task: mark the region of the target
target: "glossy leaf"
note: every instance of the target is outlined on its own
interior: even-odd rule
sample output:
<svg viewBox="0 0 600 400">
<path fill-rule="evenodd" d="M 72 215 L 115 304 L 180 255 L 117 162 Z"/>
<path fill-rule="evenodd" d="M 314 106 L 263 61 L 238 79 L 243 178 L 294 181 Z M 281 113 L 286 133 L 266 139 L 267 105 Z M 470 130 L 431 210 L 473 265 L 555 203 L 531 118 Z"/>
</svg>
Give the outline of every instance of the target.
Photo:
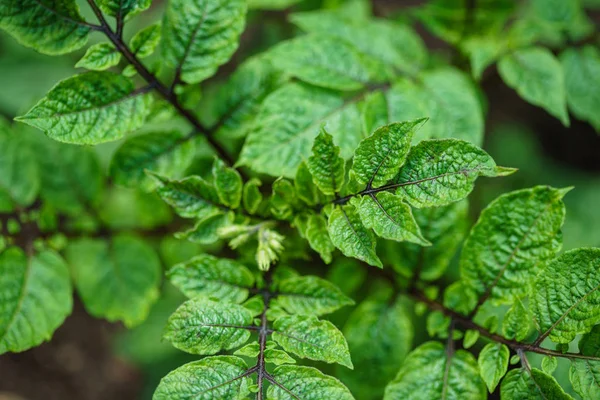
<svg viewBox="0 0 600 400">
<path fill-rule="evenodd" d="M 570 400 L 573 398 L 566 394 L 553 377 L 535 368 L 528 371 L 523 368 L 511 370 L 502 381 L 500 393 L 502 400 L 515 400 L 519 399 L 536 400 L 544 400 L 548 399 L 559 400 Z"/>
<path fill-rule="evenodd" d="M 519 341 L 522 341 L 527 338 L 530 329 L 532 317 L 529 311 L 525 307 L 520 299 L 517 298 L 504 316 L 502 323 L 502 332 L 505 337 L 509 339 L 515 339 Z"/>
<path fill-rule="evenodd" d="M 139 59 L 145 58 L 153 54 L 160 41 L 161 35 L 161 25 L 157 23 L 149 26 L 141 30 L 134 35 L 130 41 L 129 47 L 133 54 Z"/>
<path fill-rule="evenodd" d="M 267 390 L 267 400 L 288 400 L 296 398 L 301 398 L 304 400 L 318 400 L 325 399 L 348 400 L 354 400 L 354 398 L 348 389 L 338 380 L 330 376 L 325 375 L 318 370 L 314 368 L 302 366 L 286 366 L 277 367 L 272 375 L 278 384 L 269 386 Z"/>
<path fill-rule="evenodd" d="M 342 307 L 355 304 L 354 302 L 340 291 L 341 290 L 328 281 L 314 276 L 301 276 L 286 279 L 280 282 L 278 289 L 279 293 L 277 299 L 279 304 L 288 312 L 292 314 L 313 315 L 319 316 L 325 314 L 331 313 Z"/>
<path fill-rule="evenodd" d="M 507 371 L 510 353 L 509 349 L 505 345 L 498 343 L 488 343 L 482 350 L 479 355 L 478 360 L 481 375 L 487 386 L 491 394 L 495 389 L 498 384 Z"/>
<path fill-rule="evenodd" d="M 227 167 L 220 159 L 215 158 L 213 165 L 212 172 L 215 188 L 221 204 L 231 208 L 236 208 L 240 206 L 242 195 L 242 188 L 243 184 L 241 176 L 235 169 Z"/>
<path fill-rule="evenodd" d="M 111 43 L 100 43 L 89 47 L 85 54 L 77 63 L 74 67 L 85 68 L 90 70 L 101 71 L 109 68 L 118 64 L 121 58 L 121 55 Z"/>
<path fill-rule="evenodd" d="M 260 180 L 254 178 L 245 183 L 243 188 L 242 199 L 243 204 L 245 209 L 251 214 L 256 213 L 262 201 L 263 197 L 261 192 L 259 188 L 261 184 Z"/>
<path fill-rule="evenodd" d="M 313 181 L 322 192 L 327 195 L 333 195 L 339 192 L 342 188 L 344 183 L 345 167 L 344 159 L 339 156 L 340 151 L 339 147 L 334 144 L 332 136 L 323 128 L 315 139 L 312 149 L 312 154 L 308 159 L 307 166 L 313 177 Z"/>
<path fill-rule="evenodd" d="M 151 3 L 151 0 L 97 0 L 98 4 L 103 11 L 112 16 L 117 16 L 121 18 L 125 18 L 128 16 L 132 16 L 141 12 L 150 7 Z"/>
<path fill-rule="evenodd" d="M 569 377 L 575 391 L 578 394 L 584 399 L 594 399 L 600 397 L 600 385 L 598 384 L 600 375 L 600 361 L 581 359 L 572 359 L 569 373 Z M 583 335 L 578 345 L 581 354 L 596 357 L 600 357 L 600 326 L 595 326 L 590 333 Z"/>
<path fill-rule="evenodd" d="M 327 264 L 331 263 L 332 259 L 332 254 L 335 249 L 328 232 L 327 222 L 323 216 L 314 214 L 308 218 L 305 234 L 311 248 L 319 253 L 324 262 Z"/>
</svg>

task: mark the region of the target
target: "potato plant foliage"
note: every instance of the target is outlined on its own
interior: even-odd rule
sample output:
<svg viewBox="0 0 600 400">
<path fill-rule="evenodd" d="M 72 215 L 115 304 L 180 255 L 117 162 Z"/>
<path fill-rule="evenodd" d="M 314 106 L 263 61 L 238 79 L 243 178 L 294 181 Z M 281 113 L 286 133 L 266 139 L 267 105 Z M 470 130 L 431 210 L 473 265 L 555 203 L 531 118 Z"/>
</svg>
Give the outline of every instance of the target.
<svg viewBox="0 0 600 400">
<path fill-rule="evenodd" d="M 125 28 L 151 6 L 151 0 L 0 0 L 0 27 L 22 45 L 51 56 L 82 51 L 78 74 L 59 82 L 15 123 L 0 120 L 0 353 L 21 352 L 49 340 L 72 310 L 74 289 L 90 315 L 134 327 L 144 321 L 159 295 L 164 276 L 188 298 L 169 318 L 162 337 L 178 349 L 198 357 L 164 376 L 154 394 L 154 400 L 221 399 L 484 399 L 494 392 L 502 399 L 570 399 L 573 392 L 585 399 L 600 399 L 600 248 L 582 248 L 560 253 L 567 189 L 539 186 L 506 193 L 489 204 L 468 231 L 468 197 L 479 177 L 498 178 L 516 171 L 498 164 L 482 149 L 485 107 L 477 85 L 489 65 L 496 64 L 502 80 L 522 97 L 568 125 L 570 113 L 600 129 L 600 55 L 595 28 L 584 7 L 599 2 L 574 0 L 430 0 L 397 19 L 376 18 L 365 0 L 332 2 L 287 13 L 291 37 L 245 59 L 232 72 L 215 75 L 237 50 L 249 13 L 291 7 L 299 0 L 167 0 L 160 21 L 135 32 Z M 412 27 L 416 21 L 455 48 L 454 63 L 428 49 Z M 195 244 L 193 253 L 176 250 L 178 262 L 164 269 L 163 243 L 172 237 Z M 120 141 L 105 172 L 93 145 Z M 551 374 L 559 358 L 571 363 L 567 392 Z M 459 271 L 454 281 L 440 280 L 457 250 Z M 428 339 L 416 341 L 414 327 L 425 320 Z M 332 313 L 342 308 L 353 308 L 344 324 Z M 536 353 L 545 357 L 539 369 L 527 357 Z"/>
</svg>

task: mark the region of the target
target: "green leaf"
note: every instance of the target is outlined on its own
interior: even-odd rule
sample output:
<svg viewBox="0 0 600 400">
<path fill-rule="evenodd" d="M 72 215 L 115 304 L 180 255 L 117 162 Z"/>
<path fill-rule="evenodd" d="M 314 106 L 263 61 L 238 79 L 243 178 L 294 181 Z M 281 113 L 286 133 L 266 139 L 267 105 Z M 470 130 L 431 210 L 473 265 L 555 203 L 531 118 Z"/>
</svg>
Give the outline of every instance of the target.
<svg viewBox="0 0 600 400">
<path fill-rule="evenodd" d="M 565 126 L 569 126 L 569 119 L 566 102 L 565 78 L 561 64 L 548 49 L 538 47 L 517 50 L 501 58 L 498 64 L 498 70 L 505 83 L 516 91 L 525 100 L 535 105 L 543 108 L 552 115 L 559 119 Z"/>
<path fill-rule="evenodd" d="M 564 69 L 565 77 L 567 100 L 570 109 L 577 118 L 590 122 L 594 126 L 597 131 L 600 131 L 600 116 L 597 111 L 600 107 L 600 51 L 594 46 L 589 45 L 580 49 L 574 48 L 570 48 L 564 51 L 560 56 L 560 60 Z"/>
<path fill-rule="evenodd" d="M 344 184 L 345 168 L 345 163 L 342 157 L 340 157 L 340 148 L 334 144 L 332 136 L 322 127 L 321 131 L 315 139 L 312 149 L 312 155 L 308 158 L 307 165 L 309 170 L 313 177 L 313 181 L 322 192 L 327 195 L 333 195 L 341 191 Z"/>
<path fill-rule="evenodd" d="M 97 0 L 98 4 L 102 10 L 106 13 L 111 16 L 123 18 L 129 17 L 139 13 L 149 8 L 151 4 L 151 0 Z"/>
<path fill-rule="evenodd" d="M 485 385 L 479 375 L 477 362 L 471 354 L 463 350 L 459 350 L 449 354 L 441 343 L 434 342 L 427 342 L 414 350 L 408 355 L 396 377 L 386 388 L 384 400 L 398 400 L 414 397 L 417 392 L 420 399 L 469 399 L 478 400 L 486 398 L 486 392 Z"/>
<path fill-rule="evenodd" d="M 150 110 L 152 98 L 146 88 L 136 90 L 132 81 L 124 76 L 108 72 L 90 72 L 69 78 L 60 82 L 25 115 L 15 119 L 42 130 L 51 138 L 61 142 L 80 144 L 96 144 L 120 139 L 126 133 L 137 129 L 141 127 Z"/>
<path fill-rule="evenodd" d="M 523 399 L 530 400 L 545 400 L 549 399 L 556 400 L 572 400 L 571 396 L 567 395 L 553 377 L 535 368 L 528 371 L 523 368 L 510 370 L 502 382 L 500 392 L 502 400 L 519 400 Z"/>
<path fill-rule="evenodd" d="M 244 208 L 251 214 L 256 213 L 262 201 L 263 196 L 259 188 L 261 186 L 261 182 L 257 178 L 253 178 L 244 184 L 243 191 L 242 200 Z"/>
<path fill-rule="evenodd" d="M 77 63 L 74 67 L 81 68 L 85 68 L 90 70 L 101 71 L 119 64 L 121 57 L 121 53 L 117 51 L 117 50 L 112 43 L 99 43 L 89 47 L 85 54 Z"/>
<path fill-rule="evenodd" d="M 587 333 L 596 325 L 600 323 L 600 248 L 581 248 L 566 252 L 548 263 L 533 285 L 532 310 L 535 318 L 543 337 L 547 336 L 556 343 L 569 343 L 579 334 Z"/>
<path fill-rule="evenodd" d="M 163 22 L 163 34 L 162 38 L 163 56 L 167 64 L 181 72 L 181 78 L 184 82 L 192 84 L 200 82 L 213 75 L 219 66 L 227 62 L 238 47 L 239 37 L 244 28 L 246 11 L 246 1 L 240 0 L 172 0 L 168 3 Z"/>
<path fill-rule="evenodd" d="M 383 268 L 382 264 L 377 255 L 375 250 L 376 246 L 376 238 L 372 231 L 368 229 L 363 225 L 357 212 L 353 205 L 347 205 L 342 207 L 336 207 L 329 217 L 328 225 L 328 229 L 332 243 L 341 250 L 345 256 L 357 258 L 371 265 Z"/>
<path fill-rule="evenodd" d="M 308 205 L 316 205 L 319 201 L 319 192 L 316 185 L 314 184 L 313 179 L 311 173 L 308 168 L 306 162 L 303 161 L 299 166 L 296 173 L 294 180 L 294 185 L 298 198 Z"/>
<path fill-rule="evenodd" d="M 134 190 L 121 187 L 115 185 L 102 199 L 102 207 L 98 211 L 102 222 L 108 227 L 115 230 L 142 229 L 153 229 L 170 222 L 172 218 L 171 208 L 162 201 L 158 195 L 143 192 L 139 190 Z"/>
<path fill-rule="evenodd" d="M 407 241 L 424 246 L 432 245 L 422 235 L 418 225 L 412 214 L 412 209 L 398 196 L 388 192 L 381 192 L 381 193 L 362 196 L 359 204 L 357 208 L 363 223 L 366 228 L 372 228 L 377 235 L 385 239 L 400 241 Z"/>
<path fill-rule="evenodd" d="M 558 360 L 556 357 L 552 356 L 545 356 L 542 360 L 541 366 L 543 371 L 551 375 L 556 369 L 558 365 Z"/>
<path fill-rule="evenodd" d="M 130 41 L 129 47 L 132 53 L 139 59 L 145 58 L 153 54 L 160 41 L 161 35 L 161 23 L 155 23 L 141 30 L 134 35 Z"/>
<path fill-rule="evenodd" d="M 249 310 L 237 304 L 216 302 L 202 297 L 197 297 L 183 303 L 169 318 L 163 338 L 171 342 L 173 346 L 181 350 L 192 354 L 205 355 L 215 354 L 222 350 L 231 350 L 244 344 L 250 337 L 250 330 L 244 328 L 252 325 L 253 315 Z"/>
<path fill-rule="evenodd" d="M 70 242 L 65 254 L 71 268 L 74 283 L 88 313 L 97 317 L 103 317 L 111 321 L 123 321 L 128 328 L 137 325 L 146 319 L 151 307 L 158 298 L 161 273 L 161 267 L 159 258 L 150 246 L 140 239 L 129 235 L 122 234 L 114 237 L 110 242 L 94 239 L 80 239 Z"/>
<path fill-rule="evenodd" d="M 232 260 L 212 256 L 207 254 L 203 254 L 195 257 L 184 263 L 177 264 L 166 273 L 172 283 L 184 293 L 189 298 L 204 296 L 227 302 L 241 303 L 247 299 L 250 289 L 254 283 L 254 278 L 251 272 L 243 265 Z"/>
<path fill-rule="evenodd" d="M 485 151 L 465 141 L 453 139 L 424 140 L 412 148 L 404 165 L 388 187 L 391 189 L 396 188 L 397 192 L 411 205 L 418 208 L 443 206 L 465 198 L 473 189 L 475 180 L 480 176 L 494 177 L 508 174 L 502 169 L 498 168 L 493 160 Z"/>
<path fill-rule="evenodd" d="M 16 0 L 4 0 L 0 6 L 0 27 L 16 39 L 21 44 L 45 54 L 54 55 L 64 54 L 79 49 L 87 43 L 90 27 L 84 20 L 80 13 L 75 0 Z"/>
<path fill-rule="evenodd" d="M 310 84 L 336 90 L 349 91 L 361 89 L 368 83 L 374 83 L 381 82 L 381 70 L 365 56 L 356 51 L 354 47 L 341 40 L 327 36 L 309 34 L 282 42 L 268 51 L 268 58 L 276 68 Z"/>
<path fill-rule="evenodd" d="M 368 298 L 353 311 L 343 329 L 343 333 L 346 338 L 355 364 L 363 367 L 351 372 L 344 368 L 339 368 L 337 374 L 349 387 L 356 396 L 361 399 L 381 399 L 386 385 L 395 375 L 411 348 L 413 339 L 413 326 L 404 304 L 400 301 L 390 302 L 372 298 Z"/>
<path fill-rule="evenodd" d="M 460 260 L 461 276 L 481 296 L 488 297 L 496 302 L 511 303 L 517 298 L 527 294 L 529 282 L 533 280 L 539 271 L 539 266 L 553 258 L 561 246 L 561 237 L 560 230 L 565 218 L 565 207 L 562 199 L 567 191 L 546 186 L 538 186 L 531 189 L 520 190 L 502 195 L 492 202 L 481 214 L 477 223 L 473 228 L 463 247 Z"/>
<path fill-rule="evenodd" d="M 368 189 L 372 187 L 380 187 L 392 179 L 404 163 L 409 152 L 414 131 L 418 130 L 428 119 L 422 118 L 420 119 L 406 122 L 394 123 L 380 127 L 370 136 L 362 140 L 355 152 L 353 162 L 352 170 L 357 181 L 362 184 L 366 184 Z"/>
<path fill-rule="evenodd" d="M 516 298 L 513 304 L 506 313 L 502 322 L 502 331 L 504 336 L 509 339 L 515 339 L 518 341 L 522 341 L 527 338 L 530 328 L 532 317 L 528 310 L 525 307 L 520 298 Z"/>
<path fill-rule="evenodd" d="M 216 191 L 221 203 L 226 206 L 234 209 L 240 206 L 242 195 L 242 188 L 243 184 L 241 176 L 235 169 L 227 167 L 223 161 L 217 158 L 215 158 L 212 169 L 213 178 Z"/>
<path fill-rule="evenodd" d="M 260 354 L 260 346 L 258 342 L 252 342 L 248 344 L 237 350 L 233 353 L 235 355 L 248 357 L 255 358 Z"/>
<path fill-rule="evenodd" d="M 478 360 L 481 376 L 485 382 L 491 394 L 495 389 L 498 384 L 507 371 L 510 352 L 506 345 L 498 343 L 488 343 L 481 351 L 479 355 Z"/>
<path fill-rule="evenodd" d="M 251 393 L 252 380 L 245 373 L 248 368 L 246 364 L 241 358 L 232 356 L 215 356 L 206 358 L 186 364 L 172 371 L 161 380 L 153 396 L 152 400 L 209 400 L 216 399 L 239 400 L 247 398 Z"/>
<path fill-rule="evenodd" d="M 204 244 L 206 245 L 214 243 L 220 239 L 218 230 L 229 225 L 233 222 L 233 216 L 229 213 L 219 213 L 206 217 L 205 219 L 199 220 L 193 228 L 183 232 L 179 232 L 175 234 L 175 237 L 179 239 L 185 239 L 195 243 Z"/>
<path fill-rule="evenodd" d="M 290 181 L 279 177 L 272 185 L 272 194 L 270 202 L 271 211 L 276 218 L 281 219 L 287 219 L 293 216 L 293 208 L 297 200 L 295 188 Z"/>
<path fill-rule="evenodd" d="M 266 363 L 271 363 L 277 365 L 277 366 L 287 364 L 294 364 L 297 362 L 285 352 L 281 350 L 275 349 L 269 349 L 267 348 L 264 353 Z"/>
<path fill-rule="evenodd" d="M 148 192 L 157 185 L 145 172 L 147 170 L 178 179 L 192 162 L 195 155 L 195 147 L 193 142 L 189 141 L 180 133 L 176 131 L 168 131 L 166 132 L 151 132 L 129 138 L 118 148 L 113 157 L 110 167 L 110 174 L 115 183 L 130 187 L 140 187 Z"/>
<path fill-rule="evenodd" d="M 308 217 L 305 234 L 311 248 L 319 253 L 324 262 L 327 264 L 331 263 L 332 259 L 332 254 L 335 249 L 328 232 L 327 222 L 323 216 L 315 214 L 313 214 Z"/>
<path fill-rule="evenodd" d="M 278 303 L 288 312 L 292 314 L 313 315 L 319 316 L 325 314 L 331 313 L 342 307 L 354 304 L 353 300 L 342 293 L 340 289 L 328 281 L 314 276 L 300 276 L 286 279 L 280 282 L 278 288 Z"/>
<path fill-rule="evenodd" d="M 341 332 L 330 321 L 320 321 L 316 317 L 310 316 L 294 315 L 296 316 L 285 316 L 277 319 L 274 323 L 274 331 L 272 335 L 274 341 L 278 343 L 285 351 L 292 353 L 300 357 L 330 363 L 338 363 L 352 369 L 353 367 L 346 341 Z"/>
<path fill-rule="evenodd" d="M 2 297 L 0 304 L 0 354 L 8 352 L 20 352 L 36 346 L 51 338 L 54 332 L 71 312 L 72 308 L 72 291 L 68 269 L 65 263 L 58 255 L 51 251 L 44 251 L 28 258 L 20 248 L 10 247 L 0 252 L 0 290 Z"/>
<path fill-rule="evenodd" d="M 249 166 L 255 171 L 277 177 L 282 176 L 291 178 L 295 175 L 298 165 L 311 154 L 311 146 L 321 126 L 325 123 L 325 128 L 333 137 L 333 141 L 340 145 L 342 157 L 349 158 L 362 138 L 362 133 L 359 110 L 355 101 L 346 102 L 338 93 L 295 82 L 284 85 L 270 94 L 264 101 L 260 111 L 256 117 L 256 123 L 249 134 L 242 150 L 238 164 Z"/>
<path fill-rule="evenodd" d="M 463 348 L 468 349 L 475 345 L 478 340 L 480 336 L 480 335 L 479 331 L 475 330 L 466 330 L 463 342 Z"/>
<path fill-rule="evenodd" d="M 572 358 L 569 374 L 569 378 L 576 393 L 580 395 L 583 399 L 594 399 L 600 397 L 600 385 L 598 384 L 600 375 L 600 361 Z M 583 335 L 578 345 L 581 354 L 596 357 L 600 357 L 600 325 L 593 327 L 590 333 Z"/>
<path fill-rule="evenodd" d="M 477 80 L 480 80 L 486 68 L 492 64 L 501 56 L 503 51 L 505 51 L 506 44 L 500 37 L 482 37 L 477 36 L 466 39 L 461 45 L 462 50 L 469 56 L 472 73 L 473 77 Z"/>
<path fill-rule="evenodd" d="M 310 400 L 334 399 L 339 400 L 354 400 L 354 398 L 348 389 L 338 380 L 330 376 L 325 375 L 318 370 L 314 368 L 302 366 L 292 366 L 285 365 L 276 368 L 273 373 L 273 377 L 277 384 L 270 385 L 267 390 L 267 400 L 291 400 L 295 399 Z"/>
</svg>

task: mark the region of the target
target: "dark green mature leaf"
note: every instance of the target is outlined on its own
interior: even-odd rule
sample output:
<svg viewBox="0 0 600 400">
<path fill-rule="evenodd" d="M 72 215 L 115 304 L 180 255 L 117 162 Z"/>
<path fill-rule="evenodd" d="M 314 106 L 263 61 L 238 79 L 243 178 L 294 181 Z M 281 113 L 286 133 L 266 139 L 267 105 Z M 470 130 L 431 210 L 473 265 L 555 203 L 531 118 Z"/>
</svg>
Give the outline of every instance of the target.
<svg viewBox="0 0 600 400">
<path fill-rule="evenodd" d="M 527 283 L 534 279 L 543 263 L 553 258 L 561 246 L 561 236 L 560 232 L 565 216 L 565 207 L 562 199 L 568 189 L 556 189 L 545 186 L 538 186 L 531 189 L 520 190 L 502 195 L 490 204 L 481 214 L 477 223 L 473 228 L 463 248 L 460 261 L 461 276 L 477 292 L 478 296 L 487 296 L 497 302 L 512 303 L 515 299 L 526 294 L 528 290 Z"/>
<path fill-rule="evenodd" d="M 229 212 L 225 213 L 216 213 L 198 221 L 194 227 L 186 231 L 176 233 L 175 237 L 179 239 L 185 239 L 195 243 L 204 244 L 206 245 L 214 243 L 220 239 L 219 230 L 220 229 L 229 225 L 233 222 L 233 215 Z"/>
<path fill-rule="evenodd" d="M 353 305 L 354 301 L 342 293 L 340 289 L 328 281 L 314 276 L 303 276 L 289 278 L 280 282 L 278 288 L 278 303 L 288 312 L 292 314 L 315 315 L 319 316 L 333 312 L 344 306 Z"/>
<path fill-rule="evenodd" d="M 114 16 L 118 16 L 124 18 L 137 14 L 149 8 L 151 4 L 151 0 L 97 0 L 98 4 L 102 10 L 109 15 Z"/>
<path fill-rule="evenodd" d="M 564 73 L 561 64 L 549 50 L 539 47 L 533 47 L 516 51 L 501 58 L 498 64 L 499 73 L 506 84 L 515 89 L 520 96 L 530 103 L 541 107 L 560 120 L 566 126 L 570 125 L 567 109 Z"/>
<path fill-rule="evenodd" d="M 305 235 L 312 249 L 319 253 L 324 262 L 328 265 L 332 260 L 332 254 L 335 249 L 328 232 L 327 222 L 323 216 L 314 214 L 308 217 L 306 226 Z"/>
<path fill-rule="evenodd" d="M 139 59 L 145 58 L 151 55 L 159 44 L 162 32 L 160 23 L 155 23 L 141 30 L 134 35 L 130 41 L 130 49 L 135 56 Z"/>
<path fill-rule="evenodd" d="M 354 154 L 352 170 L 357 181 L 362 184 L 366 184 L 368 188 L 381 186 L 388 182 L 397 174 L 399 169 L 404 163 L 408 154 L 414 131 L 418 130 L 428 119 L 422 118 L 417 120 L 389 124 L 379 128 L 370 136 L 361 141 Z"/>
<path fill-rule="evenodd" d="M 244 327 L 251 326 L 253 319 L 252 313 L 242 306 L 231 303 L 219 303 L 200 296 L 183 303 L 169 318 L 164 334 L 164 338 L 172 343 L 174 347 L 192 354 L 207 355 L 215 354 L 222 350 L 228 350 L 236 348 L 245 343 L 250 338 L 250 331 Z"/>
<path fill-rule="evenodd" d="M 411 352 L 406 359 L 396 377 L 386 388 L 384 400 L 400 400 L 416 398 L 431 399 L 452 399 L 461 400 L 468 399 L 479 400 L 486 397 L 485 383 L 480 378 L 476 360 L 471 354 L 463 350 L 459 350 L 449 355 L 443 345 L 437 342 L 427 342 Z"/>
<path fill-rule="evenodd" d="M 156 182 L 146 175 L 146 169 L 173 178 L 179 178 L 185 170 L 191 164 L 195 154 L 195 148 L 193 142 L 186 140 L 182 134 L 176 131 L 147 133 L 127 139 L 115 153 L 110 166 L 110 175 L 117 184 L 132 187 L 140 187 L 148 192 L 156 186 Z"/>
<path fill-rule="evenodd" d="M 572 397 L 565 393 L 553 377 L 538 369 L 534 368 L 529 371 L 524 368 L 510 370 L 502 382 L 501 387 L 501 398 L 504 400 L 572 400 Z"/>
<path fill-rule="evenodd" d="M 174 266 L 166 273 L 173 284 L 181 290 L 187 297 L 192 298 L 198 296 L 203 296 L 220 300 L 238 303 L 245 301 L 254 282 L 254 278 L 251 272 L 243 265 L 232 260 L 212 256 L 207 254 L 203 254 L 195 257 L 188 261 Z"/>
<path fill-rule="evenodd" d="M 285 316 L 277 319 L 274 323 L 274 331 L 272 335 L 274 341 L 278 343 L 284 350 L 303 358 L 331 363 L 338 363 L 352 369 L 353 367 L 346 341 L 341 332 L 330 321 L 321 321 L 312 316 L 307 316 L 298 315 L 294 316 Z"/>
<path fill-rule="evenodd" d="M 57 55 L 67 53 L 79 49 L 87 43 L 90 27 L 79 13 L 79 8 L 75 0 L 4 0 L 0 5 L 0 27 L 11 35 L 20 43 L 25 46 L 30 47 L 44 54 Z"/>
<path fill-rule="evenodd" d="M 212 169 L 212 173 L 216 191 L 221 203 L 226 206 L 232 208 L 236 208 L 240 205 L 242 197 L 242 191 L 243 183 L 240 174 L 234 169 L 226 166 L 222 160 L 215 158 Z"/>
<path fill-rule="evenodd" d="M 219 66 L 227 62 L 238 46 L 239 37 L 244 28 L 246 11 L 246 0 L 171 0 L 168 5 L 163 22 L 163 32 L 162 41 L 164 58 L 168 65 L 175 67 L 180 71 L 182 80 L 187 83 L 198 83 L 213 75 Z"/>
<path fill-rule="evenodd" d="M 551 340 L 557 343 L 569 343 L 579 334 L 587 333 L 596 325 L 600 323 L 600 248 L 581 248 L 566 252 L 547 264 L 542 274 L 539 275 L 533 287 L 532 304 L 533 314 L 543 336 L 549 336 Z"/>
<path fill-rule="evenodd" d="M 600 114 L 597 112 L 600 107 L 600 51 L 594 46 L 589 45 L 580 49 L 570 48 L 564 51 L 560 56 L 560 60 L 564 69 L 565 77 L 567 100 L 570 109 L 575 116 L 591 123 L 597 131 L 600 131 Z"/>
<path fill-rule="evenodd" d="M 515 339 L 519 341 L 522 341 L 527 338 L 530 329 L 532 317 L 529 311 L 525 307 L 520 299 L 516 298 L 512 306 L 506 313 L 502 322 L 502 331 L 504 336 L 509 339 Z"/>
<path fill-rule="evenodd" d="M 161 267 L 159 258 L 151 247 L 139 238 L 123 234 L 113 238 L 110 243 L 102 240 L 92 239 L 79 239 L 68 244 L 66 256 L 71 268 L 75 285 L 87 311 L 93 316 L 106 318 L 110 321 L 123 321 L 127 327 L 131 327 L 144 321 L 148 315 L 150 308 L 158 298 L 161 273 Z"/>
<path fill-rule="evenodd" d="M 267 393 L 267 400 L 291 400 L 295 399 L 312 400 L 332 399 L 341 400 L 354 400 L 354 398 L 348 389 L 338 380 L 330 376 L 325 375 L 318 370 L 314 368 L 302 366 L 289 366 L 287 365 L 276 368 L 273 374 L 276 384 L 269 386 Z"/>
<path fill-rule="evenodd" d="M 77 63 L 74 67 L 85 68 L 90 70 L 101 71 L 107 69 L 118 64 L 121 58 L 121 54 L 116 49 L 112 43 L 98 43 L 88 48 L 85 54 Z"/>
<path fill-rule="evenodd" d="M 485 382 L 491 394 L 493 392 L 500 381 L 507 371 L 510 352 L 506 345 L 499 343 L 488 343 L 482 350 L 479 355 L 478 360 L 481 376 Z"/>
<path fill-rule="evenodd" d="M 44 251 L 28 258 L 20 248 L 10 247 L 0 253 L 0 291 L 2 298 L 0 309 L 0 354 L 8 352 L 20 352 L 38 345 L 51 338 L 54 332 L 71 312 L 72 308 L 72 291 L 68 269 L 65 263 L 58 255 L 51 251 Z"/>
<path fill-rule="evenodd" d="M 96 144 L 116 140 L 122 137 L 126 133 L 141 127 L 150 110 L 152 98 L 148 93 L 147 89 L 136 90 L 132 81 L 126 77 L 109 72 L 90 72 L 69 78 L 60 82 L 25 115 L 15 119 L 42 130 L 50 137 L 58 141 L 77 144 Z"/>
<path fill-rule="evenodd" d="M 224 399 L 239 400 L 247 398 L 251 392 L 250 387 L 252 383 L 251 378 L 244 374 L 248 368 L 246 364 L 241 358 L 232 356 L 213 356 L 186 364 L 171 372 L 162 379 L 153 396 L 153 400 L 203 400 Z"/>
<path fill-rule="evenodd" d="M 376 240 L 375 236 L 371 230 L 366 228 L 362 223 L 355 207 L 351 205 L 336 207 L 329 217 L 328 224 L 328 231 L 333 244 L 342 251 L 343 254 L 349 257 L 357 258 L 371 265 L 382 268 L 382 264 L 375 251 L 376 245 Z"/>
<path fill-rule="evenodd" d="M 333 195 L 341 191 L 344 184 L 345 164 L 343 158 L 339 156 L 340 151 L 339 147 L 334 144 L 332 136 L 323 127 L 318 135 L 315 139 L 312 149 L 312 154 L 308 159 L 307 166 L 313 177 L 313 181 L 322 192 L 327 195 Z"/>
<path fill-rule="evenodd" d="M 495 177 L 512 173 L 514 170 L 505 169 L 497 166 L 491 157 L 483 150 L 465 141 L 453 139 L 424 140 L 412 148 L 405 163 L 389 187 L 396 188 L 397 192 L 411 205 L 418 208 L 443 206 L 465 198 L 472 190 L 476 179 L 480 176 Z"/>
<path fill-rule="evenodd" d="M 578 394 L 584 399 L 595 399 L 600 397 L 600 361 L 596 361 L 583 359 L 571 359 L 571 367 L 569 373 L 569 377 L 575 391 Z M 583 335 L 578 345 L 581 354 L 597 357 L 600 357 L 600 325 L 596 325 L 589 334 Z"/>
</svg>

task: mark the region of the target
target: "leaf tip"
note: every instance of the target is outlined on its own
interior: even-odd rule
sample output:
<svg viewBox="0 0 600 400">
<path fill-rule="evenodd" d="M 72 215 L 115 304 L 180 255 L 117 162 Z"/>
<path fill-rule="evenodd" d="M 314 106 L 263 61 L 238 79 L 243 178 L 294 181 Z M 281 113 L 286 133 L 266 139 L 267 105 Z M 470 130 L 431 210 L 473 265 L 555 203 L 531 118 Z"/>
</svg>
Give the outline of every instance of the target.
<svg viewBox="0 0 600 400">
<path fill-rule="evenodd" d="M 513 168 L 507 167 L 497 166 L 496 169 L 496 175 L 499 176 L 508 176 L 513 174 L 519 170 L 517 168 Z"/>
</svg>

